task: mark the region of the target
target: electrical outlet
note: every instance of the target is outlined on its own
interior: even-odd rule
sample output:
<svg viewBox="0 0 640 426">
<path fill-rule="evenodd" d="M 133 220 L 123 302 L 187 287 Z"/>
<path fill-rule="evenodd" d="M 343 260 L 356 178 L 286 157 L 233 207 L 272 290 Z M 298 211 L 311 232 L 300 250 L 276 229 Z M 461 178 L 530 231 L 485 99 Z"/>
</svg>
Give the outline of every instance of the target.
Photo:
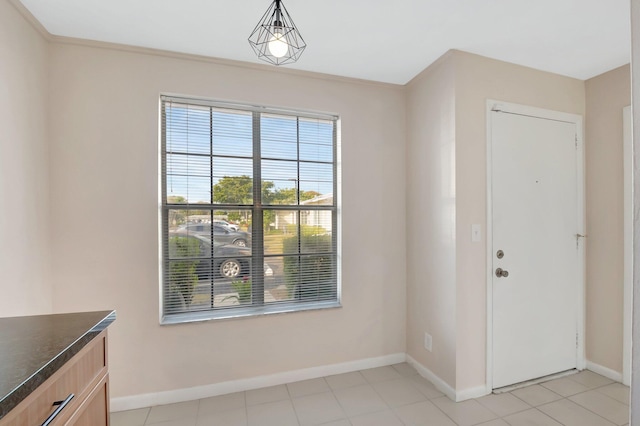
<svg viewBox="0 0 640 426">
<path fill-rule="evenodd" d="M 426 333 L 425 332 L 424 341 L 424 348 L 430 352 L 432 351 L 432 337 L 430 334 Z"/>
</svg>

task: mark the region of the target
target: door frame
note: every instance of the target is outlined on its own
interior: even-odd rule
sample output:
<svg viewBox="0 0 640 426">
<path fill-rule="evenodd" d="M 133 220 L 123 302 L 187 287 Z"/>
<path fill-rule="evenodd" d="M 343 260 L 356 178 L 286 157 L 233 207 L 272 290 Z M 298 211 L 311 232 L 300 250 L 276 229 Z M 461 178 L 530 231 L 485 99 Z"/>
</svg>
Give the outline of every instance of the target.
<svg viewBox="0 0 640 426">
<path fill-rule="evenodd" d="M 633 155 L 632 132 L 633 121 L 632 118 L 632 106 L 623 107 L 623 158 L 624 224 L 624 265 L 623 320 L 623 362 L 622 383 L 630 387 L 631 381 L 632 320 L 633 302 Z"/>
<path fill-rule="evenodd" d="M 486 338 L 486 392 L 490 394 L 493 390 L 493 265 L 492 195 L 492 126 L 491 113 L 497 111 L 566 122 L 575 124 L 576 129 L 577 193 L 578 214 L 577 221 L 580 234 L 585 235 L 585 165 L 583 123 L 583 117 L 579 115 L 488 99 L 486 103 L 486 168 L 487 172 L 486 192 L 487 196 L 486 201 L 486 287 L 487 291 L 486 302 L 487 313 Z M 578 338 L 576 352 L 577 369 L 582 370 L 586 367 L 585 352 L 585 311 L 586 307 L 585 290 L 585 238 L 580 238 L 578 249 L 579 262 L 578 277 L 579 284 L 576 292 L 578 299 L 577 328 Z"/>
</svg>

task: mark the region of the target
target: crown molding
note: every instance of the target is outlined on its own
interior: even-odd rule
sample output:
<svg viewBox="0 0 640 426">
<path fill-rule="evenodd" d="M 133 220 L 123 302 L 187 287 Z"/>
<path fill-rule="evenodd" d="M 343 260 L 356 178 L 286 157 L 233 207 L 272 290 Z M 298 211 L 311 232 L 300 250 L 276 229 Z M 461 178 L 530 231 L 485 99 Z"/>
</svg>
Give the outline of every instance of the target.
<svg viewBox="0 0 640 426">
<path fill-rule="evenodd" d="M 184 60 L 202 62 L 226 66 L 257 70 L 263 72 L 283 74 L 350 84 L 358 84 L 396 90 L 403 89 L 405 85 L 388 83 L 309 71 L 278 67 L 270 65 L 227 59 L 178 52 L 159 49 L 140 47 L 122 44 L 98 41 L 55 35 L 49 33 L 46 29 L 19 0 L 8 0 L 26 20 L 50 43 L 81 46 L 105 49 Z"/>
<path fill-rule="evenodd" d="M 351 84 L 359 84 L 397 90 L 406 87 L 403 85 L 334 75 L 310 71 L 293 69 L 229 59 L 157 49 L 107 42 L 82 39 L 62 36 L 48 35 L 52 43 L 81 46 L 119 51 L 139 54 L 215 64 L 224 66 L 237 67 L 273 73 L 284 74 Z"/>
<path fill-rule="evenodd" d="M 33 15 L 19 0 L 7 0 L 23 17 L 34 29 L 48 41 L 52 41 L 53 37 L 46 29 Z"/>
</svg>

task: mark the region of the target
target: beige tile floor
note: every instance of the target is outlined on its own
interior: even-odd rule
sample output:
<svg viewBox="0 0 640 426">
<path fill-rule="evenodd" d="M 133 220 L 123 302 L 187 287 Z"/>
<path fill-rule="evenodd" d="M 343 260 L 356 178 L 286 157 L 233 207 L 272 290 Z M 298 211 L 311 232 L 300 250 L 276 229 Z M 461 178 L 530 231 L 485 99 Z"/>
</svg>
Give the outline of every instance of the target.
<svg viewBox="0 0 640 426">
<path fill-rule="evenodd" d="M 515 390 L 509 393 L 495 394 L 455 404 L 407 364 L 403 364 L 366 370 L 175 404 L 111 413 L 111 426 L 299 426 L 314 425 L 337 426 L 469 426 L 473 425 L 494 426 L 604 426 L 628 424 L 628 412 L 629 388 L 587 370 L 570 376 Z"/>
</svg>

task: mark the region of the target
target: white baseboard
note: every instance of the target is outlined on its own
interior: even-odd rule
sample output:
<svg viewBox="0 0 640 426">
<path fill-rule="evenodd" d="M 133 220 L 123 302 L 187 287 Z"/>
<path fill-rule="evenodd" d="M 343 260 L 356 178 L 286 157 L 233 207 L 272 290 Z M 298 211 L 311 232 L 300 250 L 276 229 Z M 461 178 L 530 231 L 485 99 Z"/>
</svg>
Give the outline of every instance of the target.
<svg viewBox="0 0 640 426">
<path fill-rule="evenodd" d="M 390 355 L 310 368 L 279 373 L 274 374 L 207 385 L 146 394 L 111 398 L 110 403 L 110 410 L 114 412 L 200 399 L 220 395 L 256 389 L 299 381 L 379 367 L 405 362 L 406 358 L 406 353 L 398 353 Z"/>
<path fill-rule="evenodd" d="M 622 373 L 603 366 L 593 362 L 586 360 L 586 369 L 587 369 L 593 372 L 601 375 L 617 382 L 622 382 L 623 378 Z"/>
<path fill-rule="evenodd" d="M 486 385 L 483 385 L 475 387 L 466 389 L 456 392 L 456 402 L 459 402 L 484 396 L 489 395 L 492 391 L 488 391 Z"/>
<path fill-rule="evenodd" d="M 480 386 L 459 391 L 457 391 L 441 378 L 407 354 L 406 356 L 407 362 L 415 368 L 421 376 L 433 383 L 436 388 L 447 396 L 453 401 L 458 402 L 483 396 L 490 394 L 488 393 L 486 385 Z"/>
<path fill-rule="evenodd" d="M 421 364 L 408 354 L 407 353 L 406 358 L 407 362 L 417 370 L 420 375 L 430 381 L 438 390 L 442 392 L 447 396 L 454 401 L 456 401 L 456 391 L 446 382 L 430 370 Z"/>
</svg>

